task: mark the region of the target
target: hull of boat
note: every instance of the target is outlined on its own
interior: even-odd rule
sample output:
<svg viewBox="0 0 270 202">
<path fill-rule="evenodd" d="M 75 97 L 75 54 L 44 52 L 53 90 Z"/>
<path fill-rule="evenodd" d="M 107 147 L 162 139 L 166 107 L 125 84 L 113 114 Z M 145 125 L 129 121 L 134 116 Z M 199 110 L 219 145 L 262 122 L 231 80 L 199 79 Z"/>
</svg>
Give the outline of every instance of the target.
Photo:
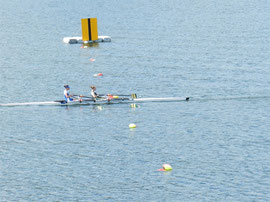
<svg viewBox="0 0 270 202">
<path fill-rule="evenodd" d="M 153 102 L 171 102 L 186 101 L 190 99 L 187 97 L 172 97 L 170 98 L 139 98 L 131 99 L 125 98 L 106 100 L 108 99 L 100 99 L 95 101 L 91 99 L 92 100 L 74 101 L 70 102 L 66 102 L 62 100 L 58 101 L 38 102 L 15 103 L 0 104 L 0 106 L 11 106 L 9 107 L 16 106 L 31 106 L 48 105 L 46 106 L 55 105 L 63 106 L 82 105 L 93 105 L 110 104 L 129 103 L 134 103 Z"/>
</svg>

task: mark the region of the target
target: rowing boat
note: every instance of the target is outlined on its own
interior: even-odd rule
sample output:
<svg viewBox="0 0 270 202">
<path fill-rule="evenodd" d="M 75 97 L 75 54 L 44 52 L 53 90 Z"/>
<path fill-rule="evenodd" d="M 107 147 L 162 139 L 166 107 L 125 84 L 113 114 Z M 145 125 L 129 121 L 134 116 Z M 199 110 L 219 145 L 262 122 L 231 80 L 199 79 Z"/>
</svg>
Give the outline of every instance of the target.
<svg viewBox="0 0 270 202">
<path fill-rule="evenodd" d="M 95 105 L 108 104 L 127 103 L 134 103 L 153 102 L 169 102 L 188 101 L 190 97 L 177 97 L 157 98 L 132 98 L 124 97 L 122 98 L 118 98 L 110 99 L 100 98 L 95 100 L 93 99 L 84 99 L 81 101 L 76 101 L 66 102 L 65 100 L 61 100 L 42 102 L 34 102 L 16 103 L 12 103 L 0 104 L 0 106 L 9 106 L 7 107 L 15 106 L 42 105 L 58 105 L 62 106 L 79 105 Z"/>
</svg>

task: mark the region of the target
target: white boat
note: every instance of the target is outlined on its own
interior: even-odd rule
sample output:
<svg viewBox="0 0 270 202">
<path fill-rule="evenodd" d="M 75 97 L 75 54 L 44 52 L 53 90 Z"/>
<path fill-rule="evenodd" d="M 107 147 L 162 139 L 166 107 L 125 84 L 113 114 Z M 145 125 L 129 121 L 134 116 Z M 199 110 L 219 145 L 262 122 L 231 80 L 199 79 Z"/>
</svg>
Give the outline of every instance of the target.
<svg viewBox="0 0 270 202">
<path fill-rule="evenodd" d="M 84 99 L 81 101 L 75 101 L 67 102 L 64 100 L 51 101 L 43 102 L 34 102 L 16 103 L 12 103 L 0 104 L 0 106 L 5 106 L 9 107 L 16 106 L 25 106 L 32 105 L 30 106 L 37 105 L 58 105 L 62 106 L 79 105 L 95 105 L 108 104 L 127 103 L 134 103 L 153 102 L 169 102 L 188 101 L 190 97 L 177 97 L 157 98 L 129 98 L 125 97 L 121 98 L 122 97 L 118 98 L 109 99 L 105 98 L 99 98 L 95 100 L 93 99 Z"/>
</svg>

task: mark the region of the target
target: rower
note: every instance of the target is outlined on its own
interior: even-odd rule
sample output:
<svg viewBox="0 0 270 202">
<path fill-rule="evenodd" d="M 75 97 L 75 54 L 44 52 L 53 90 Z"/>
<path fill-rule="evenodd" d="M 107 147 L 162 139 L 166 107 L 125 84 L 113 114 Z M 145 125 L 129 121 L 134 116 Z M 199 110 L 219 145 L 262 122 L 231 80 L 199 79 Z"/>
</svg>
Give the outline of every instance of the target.
<svg viewBox="0 0 270 202">
<path fill-rule="evenodd" d="M 90 87 L 91 89 L 91 95 L 94 99 L 98 97 L 98 94 L 94 91 L 96 91 L 96 86 L 92 86 Z"/>
<path fill-rule="evenodd" d="M 90 86 L 91 90 L 91 95 L 93 98 L 95 103 L 96 101 L 97 98 L 101 98 L 101 96 L 99 96 L 96 92 L 96 86 Z M 110 102 L 113 97 L 113 96 L 109 94 L 108 96 L 107 94 L 107 101 Z"/>
<path fill-rule="evenodd" d="M 81 102 L 83 100 L 81 98 L 77 99 L 74 99 L 72 98 L 73 96 L 69 94 L 70 87 L 68 86 L 70 85 L 65 85 L 64 88 L 65 88 L 64 93 L 64 97 L 66 102 L 79 101 Z"/>
</svg>

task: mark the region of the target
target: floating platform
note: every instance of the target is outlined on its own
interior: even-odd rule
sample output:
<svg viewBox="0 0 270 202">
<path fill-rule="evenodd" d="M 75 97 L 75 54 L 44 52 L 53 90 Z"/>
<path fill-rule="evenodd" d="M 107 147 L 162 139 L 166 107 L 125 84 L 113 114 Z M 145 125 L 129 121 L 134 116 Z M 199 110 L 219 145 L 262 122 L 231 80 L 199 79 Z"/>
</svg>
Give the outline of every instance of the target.
<svg viewBox="0 0 270 202">
<path fill-rule="evenodd" d="M 83 42 L 82 37 L 64 37 L 63 40 L 64 43 L 75 44 L 77 43 L 82 44 L 86 43 L 101 42 L 111 42 L 111 37 L 109 36 L 98 36 L 98 40 L 92 41 L 84 41 Z"/>
</svg>

